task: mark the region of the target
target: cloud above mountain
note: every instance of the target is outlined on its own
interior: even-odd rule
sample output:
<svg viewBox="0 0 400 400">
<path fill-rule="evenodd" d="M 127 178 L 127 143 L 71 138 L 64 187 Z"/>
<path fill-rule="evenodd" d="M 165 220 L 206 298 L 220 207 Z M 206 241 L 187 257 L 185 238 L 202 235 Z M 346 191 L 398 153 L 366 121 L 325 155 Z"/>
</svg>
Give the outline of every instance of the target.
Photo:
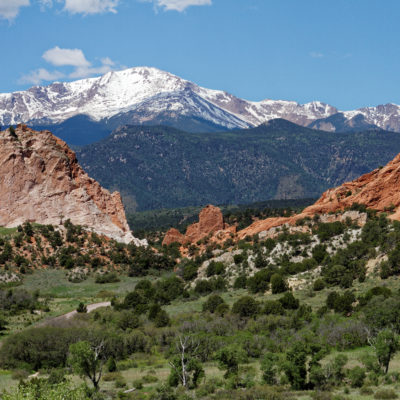
<svg viewBox="0 0 400 400">
<path fill-rule="evenodd" d="M 90 67 L 90 62 L 86 58 L 82 50 L 80 49 L 64 49 L 57 46 L 53 48 L 46 51 L 43 55 L 43 59 L 49 63 L 55 66 L 63 66 L 86 67 Z"/>
<path fill-rule="evenodd" d="M 5 19 L 12 21 L 18 14 L 20 10 L 20 8 L 25 7 L 30 5 L 30 1 L 28 0 L 0 0 L 0 18 Z"/>
<path fill-rule="evenodd" d="M 116 13 L 117 11 L 116 7 L 118 6 L 120 0 L 65 0 L 64 10 L 69 12 L 72 14 L 82 14 L 86 15 L 91 14 L 105 13 L 107 12 Z"/>
<path fill-rule="evenodd" d="M 120 4 L 122 0 L 37 0 L 35 4 L 39 4 L 42 11 L 54 7 L 58 4 L 59 11 L 64 11 L 70 14 L 90 15 L 108 13 L 117 13 L 117 8 Z M 160 8 L 166 11 L 173 11 L 184 12 L 188 7 L 195 6 L 201 6 L 212 5 L 212 0 L 135 0 L 137 1 L 153 3 L 156 8 Z M 33 4 L 28 0 L 0 0 L 0 19 L 4 19 L 12 21 L 17 17 L 22 7 L 27 7 Z M 126 4 L 129 3 L 125 0 Z"/>
<path fill-rule="evenodd" d="M 167 11 L 169 10 L 173 10 L 181 12 L 185 10 L 187 8 L 191 6 L 197 6 L 212 5 L 212 0 L 149 0 L 151 1 L 157 6 L 162 8 Z"/>
<path fill-rule="evenodd" d="M 120 67 L 112 60 L 108 57 L 102 58 L 96 66 L 92 62 L 88 61 L 84 53 L 81 49 L 71 49 L 56 47 L 49 49 L 43 53 L 42 58 L 48 63 L 59 68 L 73 68 L 73 70 L 66 70 L 62 71 L 58 70 L 50 71 L 44 68 L 40 68 L 32 71 L 22 76 L 19 80 L 19 84 L 33 84 L 37 85 L 43 82 L 48 82 L 63 78 L 78 79 L 106 73 Z"/>
</svg>

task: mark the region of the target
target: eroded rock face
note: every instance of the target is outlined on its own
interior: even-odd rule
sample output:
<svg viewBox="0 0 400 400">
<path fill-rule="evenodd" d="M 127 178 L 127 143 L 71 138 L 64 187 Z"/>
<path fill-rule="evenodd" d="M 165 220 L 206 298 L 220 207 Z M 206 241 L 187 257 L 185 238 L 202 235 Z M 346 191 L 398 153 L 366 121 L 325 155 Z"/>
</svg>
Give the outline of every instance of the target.
<svg viewBox="0 0 400 400">
<path fill-rule="evenodd" d="M 223 215 L 220 209 L 212 205 L 208 205 L 199 213 L 199 222 L 189 225 L 184 236 L 179 231 L 172 227 L 167 233 L 163 241 L 163 245 L 168 245 L 175 242 L 182 244 L 195 243 L 209 235 L 213 235 L 218 232 L 224 231 L 228 229 L 223 220 Z M 231 232 L 233 228 L 231 226 L 229 232 Z"/>
<path fill-rule="evenodd" d="M 224 225 L 222 212 L 219 208 L 212 205 L 208 205 L 199 213 L 199 222 L 191 225 L 187 228 L 186 235 L 187 240 L 193 243 L 198 241 L 202 239 L 208 235 L 224 229 Z"/>
<path fill-rule="evenodd" d="M 99 183 L 87 175 L 79 165 L 74 152 L 64 142 L 53 135 L 48 131 L 36 132 L 23 125 L 19 125 L 15 131 L 15 135 L 8 130 L 0 132 L 0 226 L 14 227 L 28 221 L 46 224 L 58 225 L 68 218 L 74 224 L 78 224 L 96 232 L 126 243 L 134 240 L 138 245 L 143 244 L 132 236 L 127 221 L 119 192 L 112 193 L 101 187 Z"/>
<path fill-rule="evenodd" d="M 306 213 L 324 213 L 333 212 L 349 207 L 355 203 L 363 204 L 368 208 L 374 209 L 380 211 L 394 211 L 394 213 L 388 217 L 395 220 L 400 220 L 400 154 L 385 166 L 368 173 L 353 181 L 345 183 L 341 186 L 326 191 L 316 203 L 303 211 Z"/>
<path fill-rule="evenodd" d="M 163 245 L 167 245 L 167 246 L 173 243 L 178 243 L 182 244 L 182 245 L 186 243 L 186 239 L 185 236 L 176 229 L 175 228 L 171 228 L 166 234 L 162 243 Z"/>
<path fill-rule="evenodd" d="M 385 166 L 364 175 L 353 181 L 345 183 L 338 187 L 330 189 L 323 193 L 319 200 L 312 205 L 304 209 L 302 213 L 288 218 L 271 218 L 254 222 L 253 224 L 238 233 L 239 238 L 260 233 L 285 224 L 290 225 L 294 225 L 297 220 L 307 217 L 311 217 L 317 214 L 323 216 L 322 222 L 332 222 L 335 220 L 342 220 L 347 217 L 361 225 L 365 224 L 366 220 L 366 216 L 355 211 L 347 211 L 342 216 L 333 214 L 338 211 L 342 211 L 357 203 L 380 212 L 389 211 L 394 213 L 389 215 L 390 220 L 400 220 L 400 154 Z"/>
</svg>

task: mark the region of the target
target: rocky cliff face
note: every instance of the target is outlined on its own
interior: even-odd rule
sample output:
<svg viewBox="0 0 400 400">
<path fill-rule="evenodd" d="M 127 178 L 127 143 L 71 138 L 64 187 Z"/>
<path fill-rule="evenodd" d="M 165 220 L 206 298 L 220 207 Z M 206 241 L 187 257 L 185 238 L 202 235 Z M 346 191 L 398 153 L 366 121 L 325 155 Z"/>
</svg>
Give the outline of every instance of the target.
<svg viewBox="0 0 400 400">
<path fill-rule="evenodd" d="M 142 243 L 133 237 L 127 223 L 120 195 L 117 191 L 112 194 L 101 187 L 99 183 L 87 175 L 79 165 L 74 152 L 61 140 L 52 135 L 49 131 L 36 132 L 23 125 L 19 125 L 14 132 L 7 130 L 0 133 L 0 226 L 13 227 L 28 221 L 44 224 L 60 225 L 63 220 L 70 219 L 73 224 L 78 224 L 96 232 L 126 243 L 135 240 L 138 245 Z"/>
<path fill-rule="evenodd" d="M 311 217 L 315 215 L 327 215 L 338 211 L 342 211 L 356 203 L 364 205 L 368 208 L 383 212 L 385 211 L 390 212 L 389 218 L 395 220 L 400 220 L 400 153 L 390 162 L 386 166 L 376 169 L 369 173 L 365 174 L 353 181 L 345 183 L 338 187 L 330 189 L 323 193 L 318 201 L 305 209 L 301 214 L 288 218 L 271 218 L 254 222 L 253 224 L 238 233 L 239 238 L 260 233 L 269 231 L 273 228 L 286 224 L 293 225 L 296 221 L 305 217 Z M 358 219 L 357 213 L 349 214 L 350 219 Z M 365 220 L 360 222 L 365 224 Z"/>
<path fill-rule="evenodd" d="M 163 245 L 168 245 L 176 242 L 182 244 L 188 244 L 197 242 L 208 236 L 213 237 L 220 234 L 221 238 L 226 236 L 225 233 L 230 233 L 235 231 L 234 227 L 229 227 L 225 224 L 224 224 L 222 212 L 219 208 L 208 204 L 199 214 L 199 222 L 191 225 L 187 228 L 185 235 L 182 235 L 179 231 L 172 227 L 167 233 L 163 241 Z"/>
<path fill-rule="evenodd" d="M 334 212 L 349 207 L 355 203 L 363 204 L 368 208 L 380 211 L 389 211 L 394 213 L 388 217 L 395 220 L 400 220 L 400 154 L 385 166 L 368 173 L 353 181 L 345 183 L 339 187 L 327 190 L 315 204 L 305 209 L 304 212 L 309 214 Z"/>
</svg>

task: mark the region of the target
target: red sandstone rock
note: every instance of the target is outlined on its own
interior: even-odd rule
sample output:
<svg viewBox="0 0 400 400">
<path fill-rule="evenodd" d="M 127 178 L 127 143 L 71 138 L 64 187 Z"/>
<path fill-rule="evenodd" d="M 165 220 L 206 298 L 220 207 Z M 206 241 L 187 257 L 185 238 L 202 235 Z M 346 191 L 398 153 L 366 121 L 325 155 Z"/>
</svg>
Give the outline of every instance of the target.
<svg viewBox="0 0 400 400">
<path fill-rule="evenodd" d="M 342 211 L 356 203 L 365 205 L 367 207 L 381 212 L 391 210 L 395 212 L 388 217 L 394 220 L 400 220 L 400 153 L 390 162 L 386 166 L 370 172 L 351 182 L 347 182 L 340 186 L 326 191 L 315 204 L 306 208 L 301 214 L 288 218 L 271 218 L 254 222 L 253 224 L 238 233 L 238 237 L 242 238 L 248 235 L 253 235 L 284 224 L 294 225 L 297 220 L 306 217 L 311 217 L 316 214 L 321 215 Z M 353 219 L 358 219 L 357 215 L 347 215 Z M 366 223 L 361 217 L 360 224 Z"/>
<path fill-rule="evenodd" d="M 168 231 L 163 241 L 163 245 L 168 245 L 174 242 L 177 242 L 182 244 L 191 243 L 195 243 L 208 236 L 213 236 L 216 232 L 225 231 L 230 234 L 236 231 L 236 227 L 229 227 L 224 224 L 222 212 L 219 208 L 208 204 L 199 214 L 199 222 L 193 224 L 188 227 L 184 236 L 180 232 L 173 228 Z"/>
<path fill-rule="evenodd" d="M 72 223 L 82 225 L 88 229 L 123 242 L 129 242 L 134 239 L 127 223 L 120 195 L 117 191 L 112 194 L 85 173 L 78 163 L 75 154 L 64 141 L 54 136 L 48 131 L 36 132 L 23 125 L 19 125 L 15 130 L 16 138 L 7 130 L 0 133 L 0 226 L 14 227 L 28 220 L 42 224 L 60 225 L 63 220 L 70 219 Z"/>
<path fill-rule="evenodd" d="M 186 243 L 186 239 L 185 236 L 176 229 L 175 228 L 171 228 L 166 234 L 162 243 L 162 245 L 167 245 L 167 246 L 173 243 L 178 243 L 182 244 L 182 245 Z"/>
<path fill-rule="evenodd" d="M 199 214 L 199 222 L 191 225 L 187 229 L 185 236 L 189 242 L 194 243 L 202 239 L 207 236 L 216 232 L 224 229 L 223 216 L 221 210 L 217 207 L 211 205 L 207 205 Z"/>
</svg>

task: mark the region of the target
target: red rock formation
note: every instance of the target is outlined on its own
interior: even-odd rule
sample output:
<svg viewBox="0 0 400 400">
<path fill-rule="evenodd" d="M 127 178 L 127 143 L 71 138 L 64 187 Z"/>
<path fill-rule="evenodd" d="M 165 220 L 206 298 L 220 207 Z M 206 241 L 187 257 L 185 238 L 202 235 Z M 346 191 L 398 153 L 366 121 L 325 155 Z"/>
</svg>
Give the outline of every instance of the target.
<svg viewBox="0 0 400 400">
<path fill-rule="evenodd" d="M 394 220 L 400 220 L 400 153 L 390 162 L 384 167 L 375 170 L 362 176 L 354 181 L 345 183 L 339 187 L 327 190 L 316 203 L 306 208 L 301 214 L 288 218 L 271 218 L 254 222 L 253 224 L 238 233 L 238 237 L 242 238 L 248 235 L 253 235 L 284 224 L 294 225 L 297 220 L 306 217 L 311 217 L 316 214 L 321 215 L 343 210 L 350 207 L 356 203 L 365 205 L 368 208 L 376 210 L 381 212 L 390 210 L 394 212 L 388 217 Z M 357 215 L 349 215 L 351 219 L 358 219 Z"/>
<path fill-rule="evenodd" d="M 350 206 L 355 203 L 364 204 L 369 208 L 381 211 L 391 209 L 395 212 L 388 217 L 396 220 L 400 220 L 400 153 L 390 162 L 384 167 L 375 170 L 362 176 L 354 181 L 345 183 L 342 186 L 326 191 L 316 203 L 304 210 L 305 213 L 314 214 L 326 213 L 343 209 Z"/>
<path fill-rule="evenodd" d="M 180 233 L 177 229 L 173 228 L 171 228 L 166 234 L 162 243 L 163 245 L 167 245 L 167 246 L 173 243 L 178 243 L 182 244 L 182 245 L 186 243 L 186 239 L 184 235 Z"/>
<path fill-rule="evenodd" d="M 97 182 L 86 174 L 78 163 L 74 152 L 60 139 L 55 137 L 48 131 L 36 132 L 23 125 L 18 125 L 13 136 L 9 130 L 0 133 L 0 226 L 14 227 L 28 220 L 36 223 L 57 225 L 66 219 L 70 219 L 72 223 L 81 225 L 98 233 L 120 241 L 128 242 L 134 240 L 127 223 L 120 195 L 118 192 L 111 194 Z"/>
<path fill-rule="evenodd" d="M 168 245 L 174 242 L 177 242 L 182 244 L 195 243 L 204 238 L 210 235 L 212 236 L 217 233 L 223 231 L 229 231 L 229 235 L 233 231 L 235 231 L 235 227 L 228 227 L 224 224 L 222 212 L 219 208 L 208 204 L 199 214 L 199 222 L 193 224 L 188 227 L 184 236 L 180 232 L 173 228 L 168 231 L 163 241 L 163 245 Z"/>
<path fill-rule="evenodd" d="M 215 232 L 224 229 L 224 225 L 222 212 L 219 208 L 211 205 L 207 205 L 199 214 L 199 222 L 191 225 L 187 229 L 185 236 L 189 242 L 194 243 Z"/>
</svg>

